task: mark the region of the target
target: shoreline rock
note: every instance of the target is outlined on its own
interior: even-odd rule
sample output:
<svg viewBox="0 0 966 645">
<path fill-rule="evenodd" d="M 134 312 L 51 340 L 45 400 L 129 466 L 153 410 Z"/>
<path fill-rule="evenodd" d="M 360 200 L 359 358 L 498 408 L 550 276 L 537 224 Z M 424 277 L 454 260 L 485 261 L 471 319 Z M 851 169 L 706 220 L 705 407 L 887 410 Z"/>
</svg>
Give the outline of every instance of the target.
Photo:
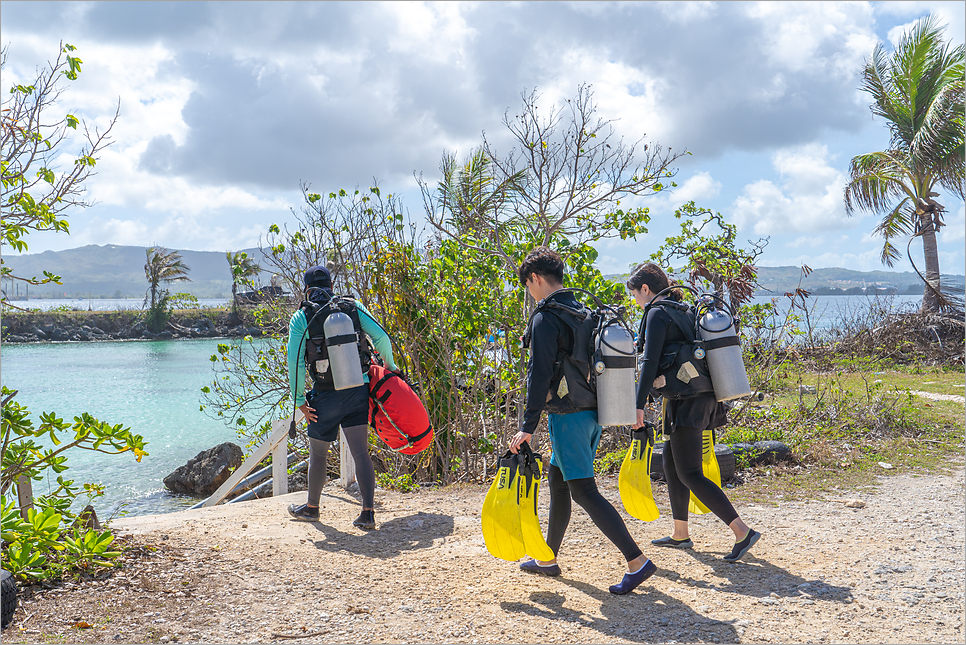
<svg viewBox="0 0 966 645">
<path fill-rule="evenodd" d="M 201 452 L 163 479 L 163 483 L 167 489 L 174 493 L 203 497 L 209 496 L 216 491 L 221 484 L 225 482 L 234 470 L 241 465 L 244 454 L 239 446 L 230 442 L 226 442 Z"/>
<path fill-rule="evenodd" d="M 230 310 L 225 309 L 208 313 L 188 312 L 174 314 L 165 329 L 156 334 L 147 330 L 141 318 L 143 313 L 139 311 L 95 312 L 23 312 L 9 313 L 3 317 L 2 342 L 15 344 L 89 342 L 129 340 L 164 340 L 206 338 L 229 338 L 246 336 L 261 337 L 266 331 L 245 321 L 230 325 Z"/>
</svg>

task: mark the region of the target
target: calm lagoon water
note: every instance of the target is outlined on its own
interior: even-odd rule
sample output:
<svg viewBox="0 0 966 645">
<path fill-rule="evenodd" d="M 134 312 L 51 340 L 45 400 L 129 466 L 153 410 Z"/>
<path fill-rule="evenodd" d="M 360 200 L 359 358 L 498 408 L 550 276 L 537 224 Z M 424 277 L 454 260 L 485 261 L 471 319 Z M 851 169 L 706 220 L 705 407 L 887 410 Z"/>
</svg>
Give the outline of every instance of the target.
<svg viewBox="0 0 966 645">
<path fill-rule="evenodd" d="M 167 512 L 189 506 L 197 500 L 167 493 L 161 480 L 197 453 L 227 440 L 242 444 L 231 429 L 200 411 L 200 388 L 214 379 L 209 356 L 216 352 L 217 339 L 194 339 L 190 340 L 2 345 L 2 384 L 19 391 L 17 400 L 29 407 L 36 424 L 41 411 L 54 412 L 67 422 L 83 411 L 112 424 L 122 423 L 146 439 L 148 455 L 138 463 L 129 454 L 106 455 L 75 449 L 68 452 L 69 475 L 76 483 L 94 482 L 106 485 L 106 495 L 94 502 L 100 516 L 108 516 L 120 506 L 131 514 Z M 45 483 L 36 482 L 34 492 L 45 491 Z"/>
<path fill-rule="evenodd" d="M 108 456 L 74 449 L 69 456 L 70 475 L 77 482 L 97 482 L 106 485 L 107 494 L 95 503 L 100 516 L 108 516 L 119 507 L 131 514 L 165 513 L 189 506 L 197 500 L 168 494 L 161 479 L 199 452 L 225 441 L 241 443 L 231 429 L 200 411 L 200 388 L 214 379 L 209 358 L 216 351 L 217 339 L 195 339 L 191 340 L 2 345 L 2 384 L 19 391 L 18 400 L 29 407 L 36 421 L 41 411 L 55 412 L 67 421 L 84 410 L 111 424 L 123 423 L 145 437 L 149 454 L 139 464 L 129 455 Z M 863 296 L 824 296 L 813 299 L 821 328 L 833 326 L 843 310 L 869 306 L 873 299 Z M 915 306 L 921 299 L 917 296 L 893 296 L 891 302 L 892 308 Z M 780 310 L 787 309 L 787 299 L 780 296 L 776 299 Z M 769 297 L 757 297 L 754 302 L 769 302 Z M 44 483 L 38 483 L 35 490 L 44 491 Z"/>
</svg>

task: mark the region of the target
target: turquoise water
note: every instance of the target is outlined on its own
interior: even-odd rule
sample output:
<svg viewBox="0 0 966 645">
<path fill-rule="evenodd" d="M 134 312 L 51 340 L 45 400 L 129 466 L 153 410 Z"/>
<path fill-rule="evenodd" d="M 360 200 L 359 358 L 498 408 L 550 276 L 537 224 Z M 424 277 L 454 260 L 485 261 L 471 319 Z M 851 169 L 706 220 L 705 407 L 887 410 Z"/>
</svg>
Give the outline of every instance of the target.
<svg viewBox="0 0 966 645">
<path fill-rule="evenodd" d="M 69 450 L 69 476 L 77 482 L 92 482 L 106 485 L 106 495 L 95 501 L 95 507 L 102 518 L 120 508 L 131 514 L 167 512 L 188 506 L 197 500 L 167 493 L 161 480 L 197 453 L 227 440 L 242 444 L 230 428 L 200 412 L 200 388 L 214 378 L 209 357 L 216 351 L 217 339 L 167 341 L 139 341 L 21 345 L 2 345 L 2 384 L 19 391 L 17 400 L 29 407 L 36 425 L 41 411 L 54 412 L 66 421 L 85 411 L 106 422 L 124 424 L 146 439 L 148 455 L 138 464 L 131 455 L 105 455 L 77 449 Z M 35 493 L 46 492 L 47 484 L 36 482 Z"/>
</svg>

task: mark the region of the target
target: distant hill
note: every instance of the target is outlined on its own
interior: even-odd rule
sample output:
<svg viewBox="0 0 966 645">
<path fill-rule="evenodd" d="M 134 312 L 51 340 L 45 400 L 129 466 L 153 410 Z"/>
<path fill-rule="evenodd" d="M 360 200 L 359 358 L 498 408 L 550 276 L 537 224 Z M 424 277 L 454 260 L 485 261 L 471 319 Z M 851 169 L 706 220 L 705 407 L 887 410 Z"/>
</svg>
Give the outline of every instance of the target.
<svg viewBox="0 0 966 645">
<path fill-rule="evenodd" d="M 801 268 L 797 266 L 769 267 L 764 266 L 758 268 L 758 280 L 761 286 L 756 295 L 780 294 L 791 291 L 800 286 L 816 295 L 841 295 L 866 293 L 871 290 L 902 294 L 921 294 L 923 290 L 921 278 L 914 272 L 860 271 L 842 268 L 826 268 L 814 269 L 806 278 L 801 278 Z M 943 276 L 953 284 L 966 285 L 966 276 L 958 275 Z M 608 276 L 613 279 L 625 280 L 628 274 Z"/>
<path fill-rule="evenodd" d="M 61 276 L 63 284 L 31 287 L 29 292 L 30 298 L 87 297 L 91 295 L 96 298 L 143 297 L 148 286 L 144 273 L 147 247 L 108 245 L 89 245 L 80 248 L 4 257 L 4 262 L 16 275 L 42 277 L 45 270 Z M 224 252 L 178 250 L 189 269 L 190 282 L 175 283 L 170 286 L 171 291 L 190 293 L 200 298 L 218 298 L 229 297 L 231 293 L 231 275 Z M 244 249 L 251 257 L 262 258 L 259 249 Z M 268 272 L 263 272 L 262 283 L 267 284 L 270 279 Z M 10 297 L 10 283 L 4 282 L 3 287 Z M 21 284 L 19 293 L 23 296 L 24 288 Z"/>
<path fill-rule="evenodd" d="M 801 287 L 817 295 L 833 295 L 839 293 L 862 293 L 867 290 L 873 289 L 902 294 L 921 294 L 923 290 L 922 280 L 915 272 L 859 271 L 841 268 L 821 268 L 813 270 L 807 277 L 801 279 Z M 783 293 L 798 288 L 801 275 L 801 267 L 759 267 L 759 283 L 763 286 L 759 293 Z M 966 276 L 958 275 L 947 275 L 948 282 L 962 286 L 966 283 Z"/>
</svg>

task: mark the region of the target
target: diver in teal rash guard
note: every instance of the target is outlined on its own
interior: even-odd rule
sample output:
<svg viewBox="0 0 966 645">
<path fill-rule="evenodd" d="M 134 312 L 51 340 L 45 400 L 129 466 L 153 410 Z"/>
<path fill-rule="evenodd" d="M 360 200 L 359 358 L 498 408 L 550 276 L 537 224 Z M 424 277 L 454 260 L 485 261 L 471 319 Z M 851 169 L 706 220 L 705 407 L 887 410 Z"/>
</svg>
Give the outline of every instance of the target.
<svg viewBox="0 0 966 645">
<path fill-rule="evenodd" d="M 296 520 L 318 521 L 321 492 L 326 479 L 327 457 L 330 445 L 337 437 L 340 425 L 354 462 L 362 501 L 362 513 L 352 524 L 363 529 L 375 529 L 374 509 L 375 472 L 368 450 L 368 384 L 343 390 L 335 390 L 327 361 L 311 361 L 307 368 L 306 357 L 310 335 L 322 327 L 322 321 L 311 317 L 311 312 L 317 311 L 320 305 L 327 305 L 334 296 L 330 273 L 325 267 L 317 266 L 306 271 L 304 279 L 306 300 L 290 318 L 287 350 L 289 385 L 293 399 L 308 421 L 307 433 L 309 438 L 308 496 L 306 504 L 289 506 L 288 511 Z M 364 306 L 357 300 L 342 299 L 339 308 L 351 318 L 362 341 L 359 360 L 366 365 L 369 359 L 367 335 L 389 369 L 396 370 L 389 337 Z M 305 376 L 307 369 L 313 380 L 313 388 L 305 394 Z M 316 363 L 326 364 L 326 370 L 319 373 Z M 363 368 L 363 378 L 368 383 L 368 376 Z"/>
</svg>

